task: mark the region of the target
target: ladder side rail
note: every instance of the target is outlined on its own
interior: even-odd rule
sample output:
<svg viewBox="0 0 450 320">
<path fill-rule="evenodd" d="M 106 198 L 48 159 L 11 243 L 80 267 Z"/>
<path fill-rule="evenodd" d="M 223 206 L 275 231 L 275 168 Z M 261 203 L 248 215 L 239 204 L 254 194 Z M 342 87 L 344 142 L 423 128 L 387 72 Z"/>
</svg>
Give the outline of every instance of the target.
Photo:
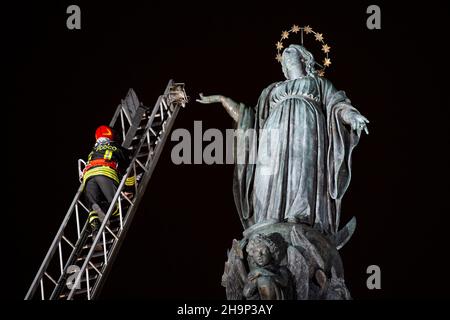
<svg viewBox="0 0 450 320">
<path fill-rule="evenodd" d="M 131 124 L 132 126 L 132 122 L 131 115 L 130 115 L 128 110 L 124 107 L 123 103 L 121 103 L 121 105 L 122 111 L 130 126 Z"/>
<path fill-rule="evenodd" d="M 120 114 L 120 113 L 122 106 L 123 105 L 119 104 L 118 107 L 117 107 L 113 117 L 109 124 L 110 127 L 114 127 L 115 124 Z"/>
<path fill-rule="evenodd" d="M 132 141 L 135 136 L 142 118 L 146 111 L 146 108 L 142 106 L 139 106 L 135 113 L 135 118 L 133 119 L 134 123 L 133 122 L 125 136 L 122 146 L 126 148 L 130 146 Z"/>
</svg>

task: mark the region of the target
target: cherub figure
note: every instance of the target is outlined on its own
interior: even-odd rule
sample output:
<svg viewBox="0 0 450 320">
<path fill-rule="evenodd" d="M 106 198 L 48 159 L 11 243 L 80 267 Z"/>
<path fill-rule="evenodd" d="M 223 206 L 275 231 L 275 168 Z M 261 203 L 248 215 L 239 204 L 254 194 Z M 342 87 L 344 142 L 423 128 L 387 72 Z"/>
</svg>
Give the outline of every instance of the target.
<svg viewBox="0 0 450 320">
<path fill-rule="evenodd" d="M 290 299 L 291 291 L 289 287 L 289 272 L 287 268 L 279 265 L 278 257 L 279 255 L 279 249 L 273 241 L 268 236 L 258 233 L 250 238 L 246 250 L 248 254 L 248 259 L 251 270 L 247 277 L 247 282 L 244 287 L 243 292 L 244 297 L 249 300 L 281 300 Z"/>
</svg>

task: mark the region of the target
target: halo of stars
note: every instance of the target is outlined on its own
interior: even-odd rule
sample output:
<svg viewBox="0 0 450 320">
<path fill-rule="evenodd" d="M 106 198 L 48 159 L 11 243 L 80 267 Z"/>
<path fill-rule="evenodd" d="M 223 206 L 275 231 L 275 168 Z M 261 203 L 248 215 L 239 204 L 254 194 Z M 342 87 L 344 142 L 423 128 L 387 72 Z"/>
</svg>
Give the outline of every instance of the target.
<svg viewBox="0 0 450 320">
<path fill-rule="evenodd" d="M 331 65 L 331 59 L 329 55 L 331 48 L 327 43 L 325 43 L 323 34 L 315 31 L 308 25 L 303 27 L 298 27 L 300 26 L 294 24 L 290 30 L 286 31 L 282 31 L 281 38 L 275 45 L 277 49 L 277 54 L 275 58 L 280 64 L 282 60 L 282 50 L 284 47 L 283 41 L 288 39 L 291 34 L 297 34 L 300 32 L 303 40 L 303 34 L 309 35 L 310 34 L 314 36 L 315 40 L 321 43 L 322 47 L 321 49 L 324 53 L 324 57 L 322 61 L 323 65 L 316 63 L 321 69 L 317 70 L 317 74 L 322 77 L 325 75 L 325 69 Z"/>
</svg>

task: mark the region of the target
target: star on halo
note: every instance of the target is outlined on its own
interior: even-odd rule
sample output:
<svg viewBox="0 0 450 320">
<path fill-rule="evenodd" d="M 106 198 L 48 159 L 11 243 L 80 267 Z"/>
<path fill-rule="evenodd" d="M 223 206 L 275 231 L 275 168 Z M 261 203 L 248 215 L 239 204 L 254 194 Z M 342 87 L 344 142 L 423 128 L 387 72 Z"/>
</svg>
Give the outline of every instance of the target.
<svg viewBox="0 0 450 320">
<path fill-rule="evenodd" d="M 322 51 L 325 53 L 329 53 L 331 48 L 332 47 L 330 47 L 326 44 L 325 43 L 322 47 Z"/>
<path fill-rule="evenodd" d="M 296 33 L 300 31 L 300 27 L 299 26 L 294 24 L 292 27 L 291 31 L 294 33 Z"/>
<path fill-rule="evenodd" d="M 308 34 L 312 32 L 313 32 L 312 28 L 308 25 L 304 27 L 304 30 L 306 34 Z"/>
<path fill-rule="evenodd" d="M 316 40 L 322 42 L 323 40 L 323 34 L 319 33 L 316 33 L 315 36 Z"/>
<path fill-rule="evenodd" d="M 283 49 L 283 45 L 281 41 L 279 41 L 276 43 L 276 47 L 278 51 L 279 50 Z"/>
<path fill-rule="evenodd" d="M 282 60 L 282 55 L 279 53 L 277 54 L 275 59 L 279 62 L 283 61 Z"/>
<path fill-rule="evenodd" d="M 323 64 L 324 62 L 324 66 L 329 67 L 327 66 L 331 65 L 331 60 L 329 58 L 325 58 Z"/>
<path fill-rule="evenodd" d="M 282 39 L 288 39 L 289 36 L 289 32 L 287 31 L 283 31 L 282 34 Z"/>
</svg>

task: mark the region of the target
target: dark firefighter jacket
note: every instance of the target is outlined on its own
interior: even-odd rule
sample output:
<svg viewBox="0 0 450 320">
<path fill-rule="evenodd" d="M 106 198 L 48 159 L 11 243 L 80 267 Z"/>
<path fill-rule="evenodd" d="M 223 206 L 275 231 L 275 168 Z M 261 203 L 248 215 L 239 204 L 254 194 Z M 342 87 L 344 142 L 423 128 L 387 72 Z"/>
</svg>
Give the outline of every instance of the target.
<svg viewBox="0 0 450 320">
<path fill-rule="evenodd" d="M 83 184 L 90 178 L 97 175 L 101 175 L 106 176 L 113 180 L 118 184 L 119 184 L 122 177 L 125 173 L 130 163 L 130 154 L 128 150 L 124 148 L 116 142 L 106 142 L 102 143 L 96 143 L 96 144 L 88 157 L 88 161 L 83 172 Z M 131 172 L 126 180 L 125 185 L 126 187 L 130 187 L 134 186 L 136 180 L 133 172 Z"/>
</svg>

